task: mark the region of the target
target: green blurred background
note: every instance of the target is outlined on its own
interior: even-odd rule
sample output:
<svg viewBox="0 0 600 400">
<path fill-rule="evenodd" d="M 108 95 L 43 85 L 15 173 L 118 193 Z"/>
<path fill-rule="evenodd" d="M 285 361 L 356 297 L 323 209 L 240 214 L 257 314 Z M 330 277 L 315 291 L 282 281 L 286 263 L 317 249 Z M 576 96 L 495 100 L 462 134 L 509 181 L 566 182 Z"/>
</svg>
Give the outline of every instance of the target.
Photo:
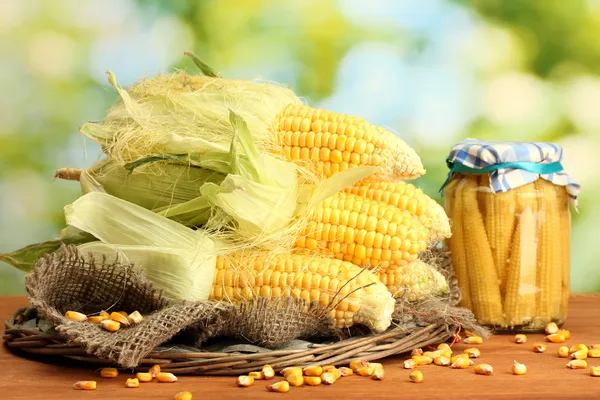
<svg viewBox="0 0 600 400">
<path fill-rule="evenodd" d="M 558 142 L 565 150 L 565 169 L 583 186 L 579 214 L 573 214 L 572 265 L 572 291 L 600 291 L 599 244 L 600 207 L 596 205 L 600 192 L 600 148 L 600 0 L 167 0 L 0 0 L 0 74 L 3 84 L 0 93 L 0 253 L 56 236 L 63 223 L 62 207 L 78 197 L 78 184 L 52 180 L 53 171 L 63 166 L 86 167 L 101 155 L 99 147 L 77 133 L 79 124 L 100 118 L 117 96 L 107 84 L 105 70 L 113 69 L 122 84 L 130 84 L 140 77 L 177 68 L 197 71 L 182 52 L 192 50 L 226 77 L 269 79 L 287 84 L 313 105 L 363 117 L 374 123 L 391 127 L 418 151 L 429 173 L 417 182 L 427 193 L 439 199 L 437 191 L 446 174 L 444 159 L 451 145 L 466 137 L 505 140 L 546 140 Z M 0 293 L 23 293 L 23 273 L 0 263 Z"/>
</svg>

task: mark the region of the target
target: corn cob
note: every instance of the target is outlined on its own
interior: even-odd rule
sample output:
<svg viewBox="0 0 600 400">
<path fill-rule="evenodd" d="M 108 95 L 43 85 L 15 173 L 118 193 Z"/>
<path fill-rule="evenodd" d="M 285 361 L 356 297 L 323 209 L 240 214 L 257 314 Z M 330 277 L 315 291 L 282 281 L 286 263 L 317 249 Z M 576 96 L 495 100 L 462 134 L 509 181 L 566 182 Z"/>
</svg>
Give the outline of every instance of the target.
<svg viewBox="0 0 600 400">
<path fill-rule="evenodd" d="M 301 105 L 289 104 L 275 118 L 274 126 L 277 131 L 277 140 L 286 159 L 310 166 L 318 174 L 327 177 L 346 169 L 364 165 L 380 167 L 375 179 L 382 180 L 415 179 L 425 173 L 419 157 L 406 143 L 382 128 L 374 126 L 360 118 Z"/>
<path fill-rule="evenodd" d="M 422 261 L 416 260 L 404 266 L 384 268 L 377 271 L 377 275 L 382 283 L 387 286 L 394 298 L 404 297 L 409 301 L 418 301 L 433 295 L 437 295 L 447 293 L 449 289 L 447 282 L 443 275 L 435 269 Z"/>
<path fill-rule="evenodd" d="M 339 193 L 322 202 L 309 214 L 307 226 L 296 241 L 296 247 L 300 252 L 305 251 L 327 255 L 362 266 L 379 267 L 401 266 L 416 260 L 418 253 L 426 249 L 429 232 L 409 212 L 381 202 L 346 193 Z"/>
<path fill-rule="evenodd" d="M 377 331 L 384 331 L 391 324 L 391 314 L 394 308 L 394 301 L 390 293 L 375 275 L 350 263 L 335 259 L 295 254 L 281 254 L 272 256 L 237 253 L 239 254 L 218 257 L 215 278 L 209 299 L 236 302 L 257 297 L 276 297 L 287 296 L 305 300 L 307 305 L 314 300 L 323 308 L 336 306 L 330 313 L 339 328 L 349 327 L 355 324 L 363 324 Z"/>
<path fill-rule="evenodd" d="M 474 312 L 479 322 L 485 324 L 500 324 L 504 322 L 500 292 L 496 270 L 493 263 L 493 259 L 486 233 L 482 215 L 479 210 L 477 194 L 478 184 L 477 177 L 468 176 L 464 177 L 464 188 L 462 192 L 463 208 L 468 211 L 463 213 L 463 218 L 466 249 L 466 258 L 470 282 L 471 293 L 473 297 L 473 304 Z"/>
<path fill-rule="evenodd" d="M 374 200 L 380 201 L 407 211 L 417 216 L 419 221 L 430 231 L 430 240 L 435 241 L 450 237 L 451 233 L 449 220 L 442 206 L 428 196 L 420 189 L 409 183 L 402 181 L 395 182 L 376 182 L 366 183 L 362 182 L 345 189 L 345 193 L 350 193 Z"/>
</svg>

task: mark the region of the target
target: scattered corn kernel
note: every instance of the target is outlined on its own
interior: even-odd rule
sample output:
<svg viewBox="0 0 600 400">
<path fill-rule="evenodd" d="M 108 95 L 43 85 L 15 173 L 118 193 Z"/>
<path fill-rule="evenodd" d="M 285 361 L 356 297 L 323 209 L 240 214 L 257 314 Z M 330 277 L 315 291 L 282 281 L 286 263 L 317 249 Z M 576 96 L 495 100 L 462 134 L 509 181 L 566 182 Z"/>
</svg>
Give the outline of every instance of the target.
<svg viewBox="0 0 600 400">
<path fill-rule="evenodd" d="M 438 356 L 442 357 L 451 358 L 452 356 L 452 351 L 449 349 L 445 349 L 440 351 L 440 355 Z"/>
<path fill-rule="evenodd" d="M 341 376 L 344 377 L 348 376 L 353 375 L 353 373 L 352 369 L 345 367 L 341 367 L 337 369 L 339 371 Z"/>
<path fill-rule="evenodd" d="M 136 374 L 136 378 L 141 382 L 151 382 L 153 379 L 153 377 L 151 373 L 149 372 L 145 373 L 141 372 L 139 372 Z"/>
<path fill-rule="evenodd" d="M 357 374 L 357 375 L 365 377 L 371 376 L 374 370 L 374 367 L 370 366 L 367 366 L 365 367 L 360 368 L 354 372 L 358 373 Z"/>
<path fill-rule="evenodd" d="M 157 375 L 157 380 L 162 383 L 172 383 L 177 381 L 179 379 L 174 375 L 175 374 L 162 372 Z"/>
<path fill-rule="evenodd" d="M 582 349 L 571 353 L 570 357 L 573 359 L 583 360 L 587 358 L 588 353 L 586 350 Z"/>
<path fill-rule="evenodd" d="M 153 378 L 156 378 L 161 371 L 161 369 L 159 365 L 154 365 L 149 369 L 149 373 L 151 374 Z"/>
<path fill-rule="evenodd" d="M 116 321 L 112 320 L 102 320 L 101 323 L 102 328 L 106 330 L 111 332 L 115 332 L 119 330 L 120 328 L 120 323 Z"/>
<path fill-rule="evenodd" d="M 288 374 L 285 378 L 288 383 L 292 386 L 297 387 L 302 386 L 304 383 L 304 377 L 300 374 Z"/>
<path fill-rule="evenodd" d="M 332 373 L 337 381 L 341 376 L 341 372 L 336 367 L 332 365 L 328 365 L 323 367 L 323 373 Z"/>
<path fill-rule="evenodd" d="M 589 349 L 586 345 L 582 344 L 576 344 L 569 349 L 569 353 L 573 353 L 580 350 L 584 350 L 587 352 Z"/>
<path fill-rule="evenodd" d="M 527 336 L 523 334 L 516 334 L 514 338 L 514 342 L 518 344 L 522 344 L 527 342 Z"/>
<path fill-rule="evenodd" d="M 464 331 L 466 337 L 469 337 L 476 336 L 475 334 L 467 330 Z"/>
<path fill-rule="evenodd" d="M 241 375 L 240 377 L 239 375 L 236 381 L 236 385 L 240 387 L 248 387 L 253 385 L 254 383 L 254 379 L 252 376 L 246 375 Z"/>
<path fill-rule="evenodd" d="M 263 380 L 265 379 L 264 374 L 262 371 L 253 371 L 248 374 L 248 376 L 252 377 L 255 380 Z"/>
<path fill-rule="evenodd" d="M 552 334 L 550 334 L 545 337 L 546 340 L 553 343 L 563 343 L 566 339 L 563 335 L 556 333 Z"/>
<path fill-rule="evenodd" d="M 369 366 L 374 367 L 372 368 L 376 368 L 380 367 L 383 368 L 383 365 L 380 363 L 375 363 L 369 362 Z"/>
<path fill-rule="evenodd" d="M 100 372 L 100 376 L 102 377 L 109 378 L 113 378 L 118 376 L 119 374 L 118 370 L 115 368 L 102 368 Z"/>
<path fill-rule="evenodd" d="M 600 349 L 600 344 L 593 344 L 595 345 L 590 345 L 588 349 Z"/>
<path fill-rule="evenodd" d="M 561 334 L 566 338 L 564 339 L 569 340 L 571 335 L 570 336 L 570 331 L 565 329 L 560 329 L 555 333 Z"/>
<path fill-rule="evenodd" d="M 430 351 L 424 352 L 423 356 L 429 357 L 433 359 L 441 356 L 441 350 L 438 350 L 434 351 Z"/>
<path fill-rule="evenodd" d="M 424 350 L 423 352 L 422 348 L 416 348 L 411 351 L 411 356 L 420 356 L 424 354 Z"/>
<path fill-rule="evenodd" d="M 560 346 L 557 351 L 558 356 L 564 358 L 568 357 L 569 355 L 569 347 L 565 346 Z"/>
<path fill-rule="evenodd" d="M 470 361 L 468 358 L 460 357 L 462 358 L 458 358 L 453 362 L 451 363 L 450 368 L 457 369 L 466 369 L 470 367 Z"/>
<path fill-rule="evenodd" d="M 406 369 L 413 369 L 417 367 L 417 362 L 413 359 L 412 358 L 404 361 L 403 366 Z"/>
<path fill-rule="evenodd" d="M 583 360 L 575 359 L 566 364 L 567 367 L 571 369 L 583 369 L 587 368 L 587 364 L 586 360 Z"/>
<path fill-rule="evenodd" d="M 143 316 L 137 311 L 135 311 L 133 312 L 127 316 L 128 322 L 131 324 L 137 324 L 143 321 Z"/>
<path fill-rule="evenodd" d="M 550 322 L 546 325 L 545 330 L 546 334 L 550 335 L 553 334 L 557 333 L 559 329 L 556 323 L 554 322 Z"/>
<path fill-rule="evenodd" d="M 588 351 L 588 357 L 593 358 L 600 358 L 600 349 L 590 348 Z"/>
<path fill-rule="evenodd" d="M 268 380 L 274 378 L 275 374 L 275 372 L 273 368 L 268 364 L 267 364 L 263 366 L 262 371 L 264 378 Z"/>
<path fill-rule="evenodd" d="M 360 368 L 364 367 L 369 366 L 369 362 L 364 360 L 354 360 L 350 362 L 349 367 L 355 372 Z"/>
<path fill-rule="evenodd" d="M 322 367 L 320 366 L 310 366 L 303 369 L 303 371 L 304 375 L 309 376 L 320 376 L 323 372 Z"/>
<path fill-rule="evenodd" d="M 87 316 L 85 314 L 74 311 L 68 311 L 65 313 L 65 317 L 70 320 L 73 321 L 78 322 L 82 322 L 87 320 Z"/>
<path fill-rule="evenodd" d="M 493 368 L 491 365 L 487 364 L 479 364 L 474 367 L 475 374 L 484 375 L 488 376 L 493 374 Z"/>
<path fill-rule="evenodd" d="M 128 378 L 125 383 L 125 387 L 130 388 L 138 388 L 140 385 L 139 380 L 136 378 Z"/>
<path fill-rule="evenodd" d="M 451 362 L 450 363 L 450 358 L 441 356 L 434 359 L 434 363 L 439 366 L 449 366 Z"/>
<path fill-rule="evenodd" d="M 311 386 L 317 386 L 321 384 L 321 378 L 318 376 L 305 376 L 304 379 L 304 384 Z"/>
<path fill-rule="evenodd" d="M 178 392 L 174 397 L 174 400 L 192 400 L 192 393 L 188 391 Z"/>
<path fill-rule="evenodd" d="M 471 359 L 467 360 L 469 361 L 469 366 L 471 366 L 475 365 L 475 361 Z"/>
<path fill-rule="evenodd" d="M 424 377 L 422 372 L 418 370 L 413 370 L 409 375 L 409 380 L 414 383 L 420 383 L 423 381 Z"/>
<path fill-rule="evenodd" d="M 427 365 L 432 363 L 433 361 L 434 360 L 430 357 L 426 356 L 413 356 L 412 358 L 417 364 L 418 365 Z"/>
<path fill-rule="evenodd" d="M 480 350 L 477 348 L 469 348 L 464 350 L 464 353 L 468 355 L 470 359 L 471 358 L 478 358 L 481 354 Z"/>
<path fill-rule="evenodd" d="M 127 320 L 127 315 L 124 316 L 124 315 L 118 312 L 112 312 L 110 315 L 110 319 L 119 323 L 124 326 L 126 326 L 130 325 L 128 318 Z"/>
<path fill-rule="evenodd" d="M 590 367 L 590 375 L 594 377 L 600 377 L 600 366 L 594 366 Z"/>
<path fill-rule="evenodd" d="M 101 311 L 99 314 L 99 316 L 104 317 L 106 319 L 110 319 L 110 315 L 109 313 L 105 311 Z"/>
<path fill-rule="evenodd" d="M 74 389 L 79 390 L 95 390 L 96 388 L 96 381 L 81 381 L 77 382 L 73 385 Z"/>
<path fill-rule="evenodd" d="M 288 382 L 286 381 L 279 381 L 272 384 L 266 386 L 268 391 L 283 393 L 287 393 L 289 390 L 290 386 Z"/>
<path fill-rule="evenodd" d="M 468 337 L 462 341 L 466 344 L 481 344 L 483 343 L 483 339 L 479 336 L 474 336 L 476 335 Z"/>
<path fill-rule="evenodd" d="M 124 311 L 118 311 L 117 313 L 125 317 L 129 316 L 128 315 L 128 313 Z"/>
<path fill-rule="evenodd" d="M 87 321 L 91 323 L 99 324 L 103 321 L 107 319 L 106 317 L 102 316 L 91 316 L 87 318 Z"/>
<path fill-rule="evenodd" d="M 437 350 L 450 350 L 451 352 L 451 348 L 449 344 L 447 343 L 442 343 L 437 346 Z"/>
<path fill-rule="evenodd" d="M 323 372 L 320 377 L 323 384 L 329 385 L 333 384 L 337 380 L 335 374 L 331 372 Z"/>
<path fill-rule="evenodd" d="M 286 377 L 289 375 L 293 374 L 302 376 L 303 374 L 303 369 L 300 367 L 287 367 L 287 368 L 282 369 L 280 373 L 285 377 Z"/>
<path fill-rule="evenodd" d="M 526 366 L 516 361 L 514 361 L 514 363 L 512 367 L 512 373 L 515 375 L 522 375 L 526 374 L 527 370 Z"/>
<path fill-rule="evenodd" d="M 371 375 L 371 379 L 376 380 L 383 380 L 384 378 L 384 371 L 383 367 L 375 367 L 373 372 Z"/>
<path fill-rule="evenodd" d="M 547 348 L 548 347 L 544 344 L 537 343 L 532 346 L 532 350 L 537 353 L 542 353 L 546 352 Z"/>
<path fill-rule="evenodd" d="M 457 360 L 461 358 L 468 360 L 469 359 L 469 355 L 465 353 L 461 353 L 461 354 L 456 355 L 452 357 L 451 358 L 451 363 L 453 363 Z"/>
</svg>

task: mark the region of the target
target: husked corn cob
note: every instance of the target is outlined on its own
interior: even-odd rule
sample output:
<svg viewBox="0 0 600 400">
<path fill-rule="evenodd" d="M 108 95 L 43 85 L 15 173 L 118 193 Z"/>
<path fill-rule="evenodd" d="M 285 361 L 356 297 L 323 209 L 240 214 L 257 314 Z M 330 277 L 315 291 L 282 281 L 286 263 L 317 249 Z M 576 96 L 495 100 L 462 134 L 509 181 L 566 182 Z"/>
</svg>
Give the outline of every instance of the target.
<svg viewBox="0 0 600 400">
<path fill-rule="evenodd" d="M 283 153 L 288 160 L 305 164 L 319 174 L 328 177 L 340 171 L 359 166 L 374 166 L 381 167 L 375 177 L 382 180 L 414 179 L 426 173 L 419 157 L 407 144 L 394 135 L 380 127 L 376 127 L 360 118 L 301 105 L 290 104 L 283 109 L 275 119 L 274 125 L 277 132 L 277 141 Z"/>
<path fill-rule="evenodd" d="M 395 302 L 387 289 L 374 274 L 348 262 L 324 257 L 295 254 L 282 254 L 271 256 L 260 254 L 249 254 L 237 253 L 232 255 L 218 257 L 215 278 L 209 299 L 237 302 L 257 297 L 273 297 L 290 296 L 294 298 L 306 300 L 307 305 L 312 301 L 317 301 L 320 306 L 325 307 L 338 305 L 330 313 L 340 328 L 349 327 L 355 324 L 363 324 L 377 331 L 384 331 L 390 324 Z"/>
<path fill-rule="evenodd" d="M 426 229 L 430 230 L 430 239 L 435 242 L 451 236 L 451 232 L 449 219 L 443 207 L 433 199 L 429 197 L 420 189 L 409 183 L 402 181 L 395 182 L 375 182 L 359 183 L 345 189 L 345 193 L 350 193 L 391 205 L 407 211 L 416 216 Z"/>
<path fill-rule="evenodd" d="M 419 260 L 417 260 L 403 266 L 383 268 L 377 271 L 376 273 L 380 280 L 390 291 L 395 298 L 404 297 L 410 301 L 418 301 L 432 295 L 443 294 L 448 292 L 449 288 L 448 284 L 444 276 L 434 268 Z"/>
<path fill-rule="evenodd" d="M 401 266 L 416 260 L 418 253 L 426 249 L 429 232 L 409 212 L 384 203 L 348 193 L 338 193 L 319 204 L 309 215 L 307 225 L 296 242 L 296 248 L 331 256 L 351 262 L 359 266 L 365 266 L 386 268 L 392 266 Z"/>
</svg>

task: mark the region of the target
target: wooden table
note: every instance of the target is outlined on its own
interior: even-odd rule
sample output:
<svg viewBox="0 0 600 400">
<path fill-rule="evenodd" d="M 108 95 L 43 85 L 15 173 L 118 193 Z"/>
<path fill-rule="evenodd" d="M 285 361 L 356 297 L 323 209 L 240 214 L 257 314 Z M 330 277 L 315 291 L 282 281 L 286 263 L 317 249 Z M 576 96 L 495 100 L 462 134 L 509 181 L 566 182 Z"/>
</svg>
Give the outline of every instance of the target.
<svg viewBox="0 0 600 400">
<path fill-rule="evenodd" d="M 495 335 L 479 347 L 482 355 L 477 361 L 489 363 L 496 369 L 492 376 L 475 375 L 473 369 L 458 370 L 432 365 L 421 367 L 425 378 L 422 384 L 413 384 L 408 379 L 409 371 L 402 368 L 403 357 L 395 357 L 384 360 L 386 377 L 382 382 L 356 376 L 343 378 L 332 386 L 292 388 L 287 394 L 271 393 L 265 390 L 265 381 L 258 381 L 253 387 L 241 389 L 235 386 L 233 377 L 210 377 L 180 376 L 178 383 L 147 383 L 136 389 L 124 388 L 125 373 L 114 379 L 99 378 L 93 367 L 50 364 L 40 359 L 25 358 L 12 353 L 4 346 L 0 351 L 0 399 L 45 399 L 172 399 L 175 393 L 185 390 L 191 391 L 196 399 L 219 399 L 230 398 L 251 399 L 278 397 L 305 399 L 359 398 L 364 399 L 512 399 L 600 399 L 600 378 L 589 377 L 589 370 L 570 370 L 565 367 L 567 360 L 556 356 L 557 344 L 548 343 L 548 352 L 542 355 L 531 352 L 531 343 L 543 341 L 543 335 L 529 335 L 528 344 L 518 345 L 511 342 L 512 335 Z M 592 344 L 600 342 L 600 294 L 580 294 L 572 297 L 568 321 L 565 326 L 572 334 L 571 340 L 567 341 L 568 346 L 578 343 Z M 28 304 L 26 298 L 19 296 L 0 296 L 0 317 L 3 321 L 17 308 Z M 72 384 L 80 380 L 96 380 L 98 384 L 97 390 L 88 392 L 72 390 Z M 513 360 L 526 364 L 529 372 L 524 376 L 513 376 L 510 371 Z M 588 365 L 600 365 L 600 359 L 588 359 Z M 454 352 L 463 350 L 467 345 L 457 344 Z"/>
</svg>

